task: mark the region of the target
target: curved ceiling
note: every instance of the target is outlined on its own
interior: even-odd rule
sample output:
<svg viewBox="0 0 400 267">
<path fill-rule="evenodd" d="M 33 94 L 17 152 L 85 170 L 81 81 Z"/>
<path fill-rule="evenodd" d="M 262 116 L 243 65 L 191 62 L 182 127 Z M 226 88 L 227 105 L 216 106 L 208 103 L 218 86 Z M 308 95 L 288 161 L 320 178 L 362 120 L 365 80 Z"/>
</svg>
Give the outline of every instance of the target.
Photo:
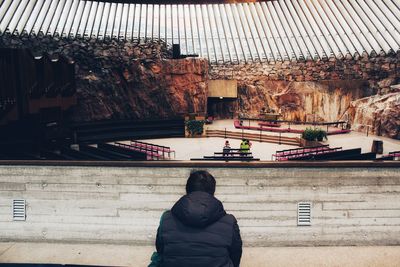
<svg viewBox="0 0 400 267">
<path fill-rule="evenodd" d="M 272 0 L 142 0 L 144 1 L 136 0 L 100 0 L 100 2 L 105 2 L 124 3 L 145 4 L 214 4 L 235 3 L 244 3 L 255 2 L 270 1 L 274 1 Z"/>
<path fill-rule="evenodd" d="M 189 5 L 111 3 L 107 2 L 75 0 L 0 0 L 0 32 L 36 34 L 40 32 L 49 35 L 59 35 L 71 38 L 115 38 L 139 41 L 150 39 L 161 39 L 170 44 L 179 42 L 183 54 L 198 54 L 209 59 L 210 63 L 225 63 L 311 59 L 319 59 L 334 56 L 339 58 L 348 54 L 397 51 L 400 47 L 400 0 L 281 0 L 250 3 Z"/>
</svg>

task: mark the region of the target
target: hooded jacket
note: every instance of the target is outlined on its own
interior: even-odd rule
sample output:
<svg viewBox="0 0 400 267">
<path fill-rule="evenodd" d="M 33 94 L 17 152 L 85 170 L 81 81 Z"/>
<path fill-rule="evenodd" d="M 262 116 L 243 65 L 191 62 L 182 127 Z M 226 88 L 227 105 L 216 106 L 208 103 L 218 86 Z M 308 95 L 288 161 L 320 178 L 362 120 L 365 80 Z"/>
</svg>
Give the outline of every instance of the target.
<svg viewBox="0 0 400 267">
<path fill-rule="evenodd" d="M 156 243 L 157 252 L 162 255 L 162 267 L 239 267 L 242 250 L 242 243 L 239 228 L 235 217 L 226 213 L 221 202 L 209 193 L 196 191 L 182 197 L 173 207 L 171 211 L 164 213 L 162 223 L 158 229 Z"/>
</svg>

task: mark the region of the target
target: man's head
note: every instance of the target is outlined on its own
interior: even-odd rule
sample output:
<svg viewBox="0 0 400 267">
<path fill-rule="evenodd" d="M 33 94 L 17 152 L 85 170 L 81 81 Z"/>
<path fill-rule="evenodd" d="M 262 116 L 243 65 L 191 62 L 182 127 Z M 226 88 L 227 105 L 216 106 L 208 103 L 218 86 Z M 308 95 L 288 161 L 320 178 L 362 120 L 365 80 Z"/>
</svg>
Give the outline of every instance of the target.
<svg viewBox="0 0 400 267">
<path fill-rule="evenodd" d="M 186 191 L 188 195 L 192 192 L 197 191 L 201 191 L 206 192 L 212 195 L 214 195 L 215 191 L 216 183 L 215 179 L 209 172 L 202 170 L 198 171 L 192 171 L 187 181 L 186 187 Z"/>
</svg>

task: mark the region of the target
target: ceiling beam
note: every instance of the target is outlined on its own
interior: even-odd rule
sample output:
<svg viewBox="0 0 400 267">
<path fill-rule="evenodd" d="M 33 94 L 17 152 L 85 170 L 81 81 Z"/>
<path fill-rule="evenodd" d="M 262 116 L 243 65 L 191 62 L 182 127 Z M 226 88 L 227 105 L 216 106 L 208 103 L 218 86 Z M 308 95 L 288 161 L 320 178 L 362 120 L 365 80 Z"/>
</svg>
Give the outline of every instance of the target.
<svg viewBox="0 0 400 267">
<path fill-rule="evenodd" d="M 95 1 L 105 2 L 126 3 L 147 4 L 216 4 L 231 3 L 235 3 L 264 2 L 261 0 L 97 0 Z M 268 0 L 271 1 L 273 0 Z"/>
</svg>

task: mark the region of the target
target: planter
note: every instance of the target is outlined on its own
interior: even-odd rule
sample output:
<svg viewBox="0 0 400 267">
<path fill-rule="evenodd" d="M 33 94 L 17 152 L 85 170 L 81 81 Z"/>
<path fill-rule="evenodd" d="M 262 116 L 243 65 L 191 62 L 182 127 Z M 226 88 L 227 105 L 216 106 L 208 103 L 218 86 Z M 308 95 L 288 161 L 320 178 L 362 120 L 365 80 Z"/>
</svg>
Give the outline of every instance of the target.
<svg viewBox="0 0 400 267">
<path fill-rule="evenodd" d="M 303 147 L 310 147 L 321 146 L 322 144 L 320 142 L 316 141 L 309 141 L 303 138 L 300 138 L 300 146 Z"/>
<path fill-rule="evenodd" d="M 206 119 L 206 117 L 204 116 L 195 116 L 195 120 L 200 121 L 198 120 L 202 120 L 205 121 Z"/>
<path fill-rule="evenodd" d="M 206 131 L 205 128 L 202 134 L 199 134 L 191 135 L 187 129 L 187 127 L 185 127 L 185 137 L 188 138 L 201 138 L 206 137 Z"/>
<path fill-rule="evenodd" d="M 327 135 L 326 131 L 323 130 L 318 128 L 316 129 L 310 128 L 306 128 L 302 134 L 301 139 L 301 146 L 306 147 L 310 147 L 317 146 L 321 145 L 320 141 L 321 142 L 325 139 L 327 139 Z"/>
<path fill-rule="evenodd" d="M 202 137 L 206 135 L 205 132 L 205 126 L 204 128 L 205 121 L 203 120 L 187 120 L 189 121 L 185 121 L 185 137 Z"/>
</svg>

